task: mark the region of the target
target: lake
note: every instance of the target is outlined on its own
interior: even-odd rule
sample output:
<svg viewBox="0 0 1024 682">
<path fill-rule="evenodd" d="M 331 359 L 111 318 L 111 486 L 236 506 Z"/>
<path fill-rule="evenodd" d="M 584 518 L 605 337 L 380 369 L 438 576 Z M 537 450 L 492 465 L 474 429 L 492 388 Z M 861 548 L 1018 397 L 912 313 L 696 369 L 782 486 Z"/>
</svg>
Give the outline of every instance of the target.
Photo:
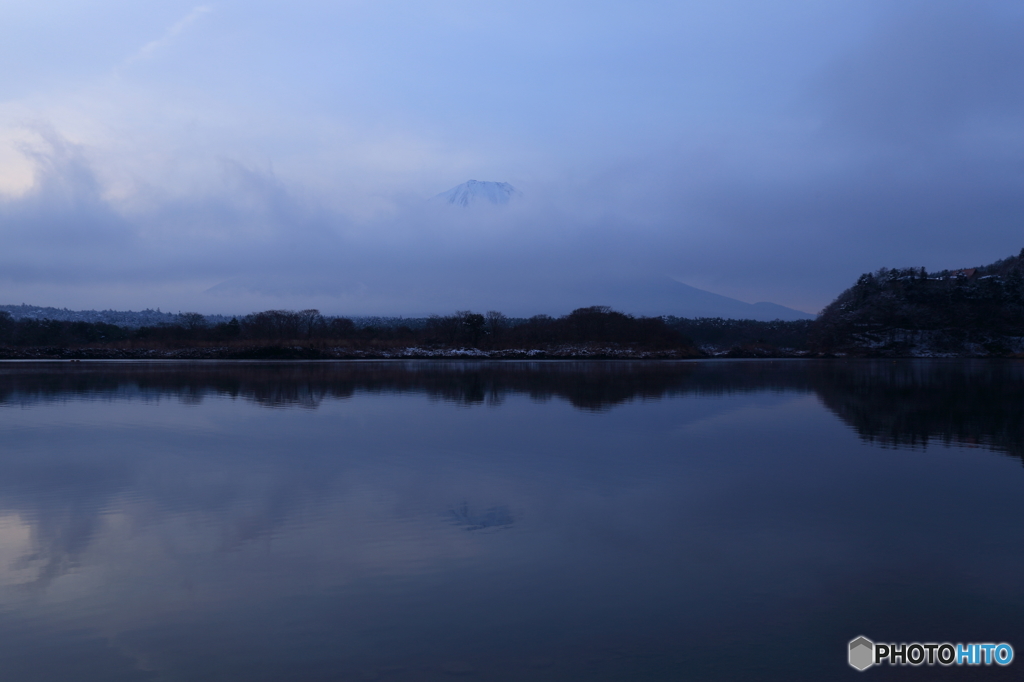
<svg viewBox="0 0 1024 682">
<path fill-rule="evenodd" d="M 1007 642 L 1024 653 L 1024 363 L 1012 361 L 791 361 L 594 362 L 0 363 L 0 680 L 134 681 L 737 680 L 1018 679 L 1024 658 L 1005 667 L 873 667 L 862 673 L 847 665 L 847 643 L 861 634 L 876 642 Z"/>
</svg>

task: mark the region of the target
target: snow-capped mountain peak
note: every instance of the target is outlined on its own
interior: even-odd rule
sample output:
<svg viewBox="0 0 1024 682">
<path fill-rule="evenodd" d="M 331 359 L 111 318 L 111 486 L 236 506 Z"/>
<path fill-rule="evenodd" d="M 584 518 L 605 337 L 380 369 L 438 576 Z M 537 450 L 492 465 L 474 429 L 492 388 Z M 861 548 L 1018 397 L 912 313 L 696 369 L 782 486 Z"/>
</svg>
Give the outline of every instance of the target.
<svg viewBox="0 0 1024 682">
<path fill-rule="evenodd" d="M 436 196 L 431 200 L 452 205 L 467 207 L 475 203 L 484 202 L 495 204 L 507 204 L 513 199 L 521 197 L 522 193 L 511 185 L 504 182 L 480 181 L 470 180 Z"/>
</svg>

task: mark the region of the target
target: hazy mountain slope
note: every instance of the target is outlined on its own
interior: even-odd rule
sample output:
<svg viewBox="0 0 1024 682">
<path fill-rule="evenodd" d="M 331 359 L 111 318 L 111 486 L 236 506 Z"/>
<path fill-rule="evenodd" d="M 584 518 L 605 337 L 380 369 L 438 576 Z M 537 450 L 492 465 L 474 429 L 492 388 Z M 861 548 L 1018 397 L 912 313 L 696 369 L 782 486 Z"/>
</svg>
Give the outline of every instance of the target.
<svg viewBox="0 0 1024 682">
<path fill-rule="evenodd" d="M 386 279 L 368 289 L 376 298 L 338 300 L 334 306 L 323 307 L 325 313 L 362 317 L 380 315 L 426 316 L 432 314 L 449 314 L 454 310 L 500 311 L 514 317 L 529 317 L 537 314 L 564 315 L 577 308 L 599 305 L 637 316 L 671 316 L 687 318 L 716 317 L 765 321 L 814 319 L 814 315 L 769 302 L 748 303 L 693 287 L 665 277 L 638 279 L 564 280 L 546 278 L 545 273 L 525 274 L 521 283 L 513 287 L 504 282 L 472 281 L 469 286 L 454 273 L 452 282 L 441 278 L 431 288 L 418 291 L 395 290 Z M 128 327 L 180 323 L 179 315 L 156 311 L 79 311 L 23 305 L 0 307 L 17 319 L 26 318 L 110 323 Z M 229 316 L 207 315 L 207 323 L 212 324 L 229 321 Z M 300 302 L 294 308 L 309 306 Z M 279 304 L 267 307 L 288 307 Z"/>
<path fill-rule="evenodd" d="M 578 305 L 608 305 L 615 309 L 637 315 L 669 315 L 688 318 L 713 317 L 767 321 L 778 319 L 785 320 L 814 319 L 814 315 L 773 303 L 763 302 L 751 304 L 684 284 L 667 277 L 660 277 L 641 280 L 623 281 L 584 287 L 568 296 L 561 294 L 556 295 L 556 300 L 563 299 L 571 307 Z"/>
<path fill-rule="evenodd" d="M 770 302 L 759 302 L 751 304 L 700 289 L 678 282 L 672 281 L 675 290 L 673 294 L 677 299 L 676 307 L 685 311 L 685 314 L 676 314 L 681 317 L 720 317 L 737 319 L 772 320 L 778 319 L 787 320 L 815 319 L 815 315 Z"/>
</svg>

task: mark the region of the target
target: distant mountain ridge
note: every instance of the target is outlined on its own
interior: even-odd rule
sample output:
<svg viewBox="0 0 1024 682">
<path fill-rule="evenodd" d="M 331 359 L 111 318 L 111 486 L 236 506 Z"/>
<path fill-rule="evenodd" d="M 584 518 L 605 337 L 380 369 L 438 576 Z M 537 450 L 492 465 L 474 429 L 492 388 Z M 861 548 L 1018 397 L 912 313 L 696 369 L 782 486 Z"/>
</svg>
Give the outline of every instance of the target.
<svg viewBox="0 0 1024 682">
<path fill-rule="evenodd" d="M 114 324 L 121 327 L 136 328 L 146 326 L 169 325 L 181 324 L 183 315 L 148 309 L 141 311 L 90 310 L 76 311 L 65 308 L 45 307 L 23 304 L 19 305 L 0 305 L 0 312 L 8 312 L 14 320 L 26 319 L 47 320 Z M 231 317 L 222 315 L 205 315 L 208 324 L 216 324 L 229 321 Z"/>
<path fill-rule="evenodd" d="M 499 182 L 470 180 L 432 198 L 432 201 L 457 206 L 466 207 L 478 203 L 488 203 L 498 205 L 508 204 L 511 200 L 521 197 L 522 193 L 507 182 Z"/>
<path fill-rule="evenodd" d="M 594 304 L 605 305 L 628 314 L 653 317 L 670 316 L 681 318 L 717 318 L 741 320 L 772 321 L 813 320 L 815 315 L 770 302 L 748 303 L 687 285 L 666 276 L 641 279 L 594 282 L 550 289 L 543 298 L 539 292 L 527 298 L 536 298 L 534 311 L 558 314 Z M 23 305 L 0 305 L 0 313 L 7 312 L 16 320 L 23 319 L 98 322 L 132 328 L 150 326 L 188 324 L 181 314 L 148 309 L 142 311 L 90 310 L 77 311 L 64 308 Z M 415 325 L 423 324 L 434 308 L 418 311 L 410 316 L 349 315 L 357 327 Z M 504 310 L 501 300 L 454 303 L 452 307 Z M 231 315 L 204 315 L 206 323 L 211 326 L 230 321 Z M 529 317 L 530 311 L 516 312 L 512 315 L 523 314 Z M 241 319 L 245 313 L 234 316 Z"/>
<path fill-rule="evenodd" d="M 789 321 L 815 319 L 815 315 L 770 302 L 748 303 L 688 285 L 667 276 L 655 276 L 644 278 L 597 282 L 560 294 L 559 298 L 567 301 L 569 310 L 595 302 L 636 315 L 657 316 L 667 315 L 683 318 L 717 318 L 768 321 L 778 320 Z"/>
<path fill-rule="evenodd" d="M 748 303 L 693 287 L 677 281 L 672 281 L 678 287 L 680 302 L 679 307 L 686 312 L 681 317 L 695 318 L 706 317 L 719 317 L 733 319 L 746 319 L 764 321 L 781 320 L 785 321 L 804 320 L 813 320 L 816 316 L 808 313 L 771 302 Z"/>
</svg>

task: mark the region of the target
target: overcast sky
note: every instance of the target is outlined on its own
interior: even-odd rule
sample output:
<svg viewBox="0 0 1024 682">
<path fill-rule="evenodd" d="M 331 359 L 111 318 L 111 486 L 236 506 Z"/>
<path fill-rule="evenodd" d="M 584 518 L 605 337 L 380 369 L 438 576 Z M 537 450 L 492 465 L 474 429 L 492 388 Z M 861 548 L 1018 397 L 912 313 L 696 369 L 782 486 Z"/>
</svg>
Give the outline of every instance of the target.
<svg viewBox="0 0 1024 682">
<path fill-rule="evenodd" d="M 4 0 L 0 19 L 0 303 L 238 313 L 274 307 L 317 308 L 332 314 L 416 314 L 497 308 L 511 314 L 566 312 L 606 286 L 665 277 L 749 302 L 771 301 L 815 313 L 864 272 L 884 266 L 966 267 L 1017 254 L 1024 245 L 1024 5 L 1018 2 L 852 1 L 562 2 L 217 1 Z M 425 200 L 470 179 L 511 182 L 525 196 L 507 207 L 449 208 Z"/>
</svg>

